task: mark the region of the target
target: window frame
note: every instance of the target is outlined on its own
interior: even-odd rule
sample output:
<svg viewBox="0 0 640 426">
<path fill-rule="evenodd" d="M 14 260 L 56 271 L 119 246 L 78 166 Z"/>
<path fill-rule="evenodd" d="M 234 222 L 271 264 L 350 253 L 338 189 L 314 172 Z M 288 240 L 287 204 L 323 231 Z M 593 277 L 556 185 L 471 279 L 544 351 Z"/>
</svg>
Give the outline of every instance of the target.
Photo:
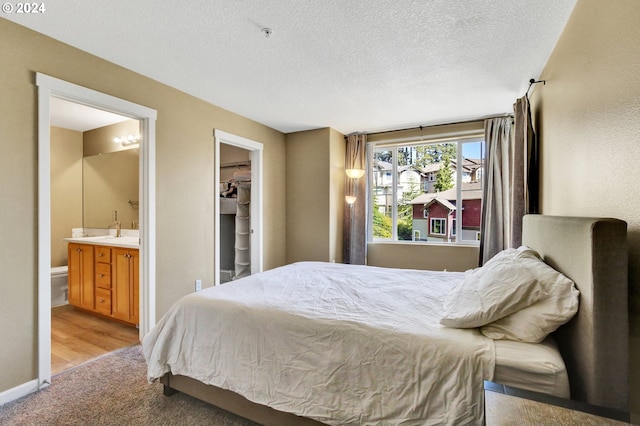
<svg viewBox="0 0 640 426">
<path fill-rule="evenodd" d="M 446 236 L 447 234 L 447 219 L 445 218 L 430 218 L 429 221 L 429 235 Z M 437 222 L 436 221 L 441 224 L 439 228 L 443 232 L 434 232 L 434 222 Z"/>
<path fill-rule="evenodd" d="M 463 164 L 462 158 L 463 144 L 484 142 L 483 157 L 485 168 L 486 166 L 486 143 L 483 131 L 479 129 L 474 131 L 447 133 L 424 139 L 415 137 L 407 138 L 390 139 L 374 141 L 367 144 L 367 177 L 368 181 L 367 200 L 367 243 L 387 242 L 407 244 L 439 244 L 443 242 L 436 242 L 408 240 L 398 240 L 398 233 L 398 161 L 398 148 L 430 144 L 457 143 L 456 164 Z M 391 190 L 391 197 L 393 201 L 391 208 L 392 234 L 391 238 L 373 238 L 373 179 L 374 151 L 379 148 L 386 148 L 392 151 Z M 450 245 L 479 245 L 479 239 L 462 240 L 462 221 L 454 220 L 456 228 L 451 233 L 455 238 L 454 242 L 446 243 Z M 455 175 L 456 185 L 456 205 L 462 206 L 462 191 L 463 167 L 456 167 Z M 482 170 L 482 186 L 484 186 L 484 180 L 485 170 Z M 433 234 L 438 236 L 442 235 L 449 237 L 449 232 L 442 234 Z M 482 231 L 476 231 L 476 236 Z M 388 209 L 385 205 L 385 214 Z"/>
</svg>

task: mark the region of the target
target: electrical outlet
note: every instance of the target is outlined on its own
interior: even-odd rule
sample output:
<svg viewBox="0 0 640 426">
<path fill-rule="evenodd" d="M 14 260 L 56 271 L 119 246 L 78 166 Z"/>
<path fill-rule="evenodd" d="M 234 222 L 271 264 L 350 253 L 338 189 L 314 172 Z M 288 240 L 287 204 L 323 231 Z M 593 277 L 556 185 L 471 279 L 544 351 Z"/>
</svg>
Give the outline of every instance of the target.
<svg viewBox="0 0 640 426">
<path fill-rule="evenodd" d="M 202 280 L 198 279 L 199 280 L 195 280 L 195 291 L 200 291 L 202 288 Z"/>
</svg>

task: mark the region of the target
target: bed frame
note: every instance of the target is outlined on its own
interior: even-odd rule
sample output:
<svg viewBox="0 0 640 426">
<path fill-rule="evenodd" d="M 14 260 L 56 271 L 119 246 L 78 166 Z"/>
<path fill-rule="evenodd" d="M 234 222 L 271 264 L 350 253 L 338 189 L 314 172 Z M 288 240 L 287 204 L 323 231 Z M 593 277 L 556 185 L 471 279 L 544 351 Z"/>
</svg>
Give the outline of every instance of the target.
<svg viewBox="0 0 640 426">
<path fill-rule="evenodd" d="M 580 291 L 580 306 L 577 316 L 553 334 L 566 364 L 571 388 L 572 399 L 595 405 L 628 412 L 628 365 L 629 361 L 627 293 L 628 283 L 628 267 L 627 228 L 626 222 L 615 219 L 526 215 L 523 222 L 523 244 L 537 250 L 547 263 L 573 280 Z M 168 374 L 161 378 L 166 396 L 178 391 L 188 394 L 223 409 L 264 425 L 322 425 L 319 422 L 256 404 L 233 392 L 202 383 L 187 377 Z"/>
<path fill-rule="evenodd" d="M 577 314 L 570 322 L 555 332 L 554 336 L 567 367 L 572 399 L 628 412 L 628 375 L 629 371 L 628 310 L 628 255 L 626 222 L 615 219 L 542 216 L 538 215 L 526 215 L 523 220 L 523 244 L 533 248 L 540 253 L 544 261 L 573 280 L 580 291 L 580 306 Z"/>
</svg>

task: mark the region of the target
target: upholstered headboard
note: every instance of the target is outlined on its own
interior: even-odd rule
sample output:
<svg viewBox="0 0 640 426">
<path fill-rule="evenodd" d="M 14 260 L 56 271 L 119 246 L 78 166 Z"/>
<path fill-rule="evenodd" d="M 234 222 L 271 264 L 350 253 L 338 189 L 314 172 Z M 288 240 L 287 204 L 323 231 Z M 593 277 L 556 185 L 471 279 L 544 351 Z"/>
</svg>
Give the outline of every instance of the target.
<svg viewBox="0 0 640 426">
<path fill-rule="evenodd" d="M 628 374 L 629 354 L 628 331 L 628 266 L 627 223 L 617 219 L 526 215 L 523 222 L 523 244 L 537 250 L 548 264 L 573 280 L 580 291 L 580 306 L 577 315 L 567 324 L 556 331 L 554 335 L 567 366 L 572 398 L 600 406 L 609 407 L 628 412 Z"/>
</svg>

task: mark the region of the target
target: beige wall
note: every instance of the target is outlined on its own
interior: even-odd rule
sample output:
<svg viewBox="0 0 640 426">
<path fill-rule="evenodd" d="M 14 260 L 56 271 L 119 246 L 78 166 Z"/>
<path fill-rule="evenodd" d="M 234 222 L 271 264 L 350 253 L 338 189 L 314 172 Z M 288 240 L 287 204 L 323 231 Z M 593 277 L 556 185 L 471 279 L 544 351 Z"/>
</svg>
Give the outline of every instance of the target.
<svg viewBox="0 0 640 426">
<path fill-rule="evenodd" d="M 344 136 L 329 127 L 310 131 L 291 133 L 286 136 L 286 182 L 280 187 L 287 192 L 286 216 L 287 230 L 286 235 L 287 263 L 308 260 L 341 262 L 342 258 L 342 227 L 337 222 L 342 220 L 342 202 L 337 200 L 343 196 L 344 174 L 344 157 L 345 147 Z"/>
<path fill-rule="evenodd" d="M 461 272 L 478 267 L 479 246 L 451 245 L 393 243 L 389 242 L 381 242 L 379 243 L 369 243 L 367 249 L 367 264 L 373 266 L 427 270 Z"/>
<path fill-rule="evenodd" d="M 2 240 L 0 244 L 0 337 L 0 365 L 11 367 L 0 369 L 0 393 L 36 378 L 37 344 L 37 255 L 37 104 L 35 72 L 40 72 L 158 110 L 156 155 L 157 229 L 156 309 L 159 317 L 180 297 L 193 291 L 193 280 L 202 279 L 205 287 L 213 283 L 213 195 L 213 129 L 217 128 L 264 144 L 264 264 L 267 269 L 285 264 L 285 218 L 283 212 L 286 196 L 282 188 L 285 177 L 285 138 L 281 133 L 166 86 L 0 18 L 0 67 L 2 100 L 0 108 L 0 169 L 3 173 L 0 185 Z"/>
<path fill-rule="evenodd" d="M 640 277 L 640 202 L 638 176 L 640 161 L 640 63 L 640 3 L 636 0 L 617 0 L 611 3 L 594 0 L 580 0 L 541 76 L 546 81 L 546 85 L 537 85 L 531 97 L 534 116 L 541 143 L 542 213 L 556 215 L 584 215 L 617 217 L 628 222 L 630 246 L 630 282 L 632 289 L 633 313 L 640 313 L 640 294 L 638 284 Z"/>
<path fill-rule="evenodd" d="M 640 300 L 640 186 L 637 181 L 640 162 L 640 40 L 640 2 L 636 0 L 618 0 L 607 2 L 596 0 L 579 0 L 563 33 L 541 76 L 546 81 L 546 85 L 537 85 L 531 96 L 533 112 L 541 143 L 542 213 L 553 215 L 610 216 L 627 221 L 629 245 L 630 324 L 630 411 L 640 414 Z"/>
<path fill-rule="evenodd" d="M 83 133 L 76 131 L 54 127 L 50 129 L 51 157 L 51 267 L 67 265 L 67 244 L 63 239 L 71 236 L 71 229 L 75 227 L 82 227 L 82 166 L 83 144 Z"/>
<path fill-rule="evenodd" d="M 340 263 L 344 261 L 343 242 L 343 224 L 344 210 L 346 203 L 344 198 L 345 176 L 345 163 L 346 143 L 345 136 L 341 133 L 331 128 L 329 133 L 330 155 L 330 166 L 329 172 L 330 186 L 329 227 L 330 231 L 329 252 L 329 259 Z"/>
</svg>

